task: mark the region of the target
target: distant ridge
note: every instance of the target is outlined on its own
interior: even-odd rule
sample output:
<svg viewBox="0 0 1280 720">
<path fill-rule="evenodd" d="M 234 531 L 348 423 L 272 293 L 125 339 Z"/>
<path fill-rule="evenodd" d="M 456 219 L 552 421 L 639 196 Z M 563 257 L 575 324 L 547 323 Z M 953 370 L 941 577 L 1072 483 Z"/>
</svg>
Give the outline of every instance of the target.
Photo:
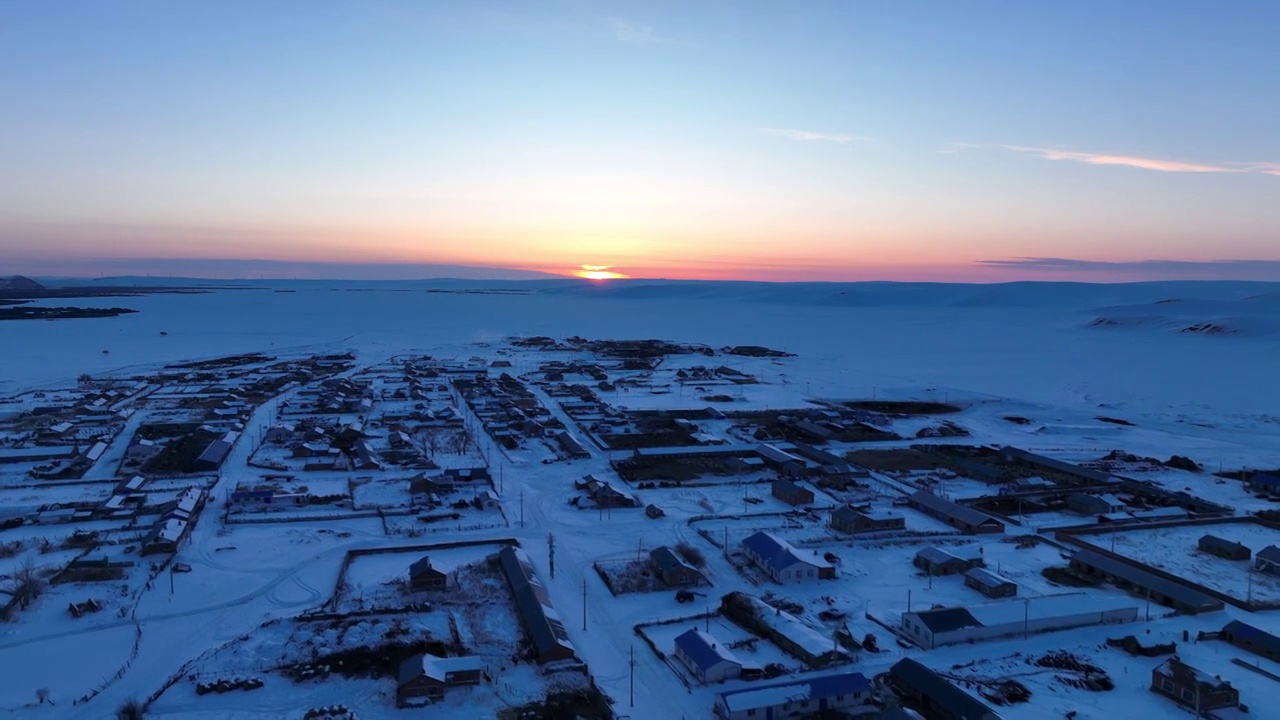
<svg viewBox="0 0 1280 720">
<path fill-rule="evenodd" d="M 14 276 L 0 277 L 0 291 L 36 291 L 45 289 L 45 286 L 38 282 L 22 275 L 12 275 Z"/>
<path fill-rule="evenodd" d="M 62 285 L 95 283 L 102 284 L 161 284 L 174 281 L 313 280 L 405 281 L 447 279 L 486 280 L 529 280 L 561 278 L 566 276 L 516 268 L 420 263 L 413 264 L 385 263 L 335 263 L 296 261 L 220 259 L 139 259 L 88 260 L 80 262 L 60 262 L 42 272 L 30 273 Z"/>
</svg>

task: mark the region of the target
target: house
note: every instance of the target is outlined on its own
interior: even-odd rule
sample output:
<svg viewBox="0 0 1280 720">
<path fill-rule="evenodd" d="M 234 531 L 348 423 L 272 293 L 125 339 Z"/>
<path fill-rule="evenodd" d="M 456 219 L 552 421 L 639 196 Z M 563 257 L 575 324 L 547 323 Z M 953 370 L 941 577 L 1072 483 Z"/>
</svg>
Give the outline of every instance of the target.
<svg viewBox="0 0 1280 720">
<path fill-rule="evenodd" d="M 1245 545 L 1210 534 L 1206 534 L 1199 538 L 1198 545 L 1199 550 L 1230 560 L 1249 560 L 1252 554 L 1251 550 Z"/>
<path fill-rule="evenodd" d="M 1257 552 L 1255 558 L 1255 568 L 1260 571 L 1275 575 L 1280 575 L 1280 548 L 1274 545 L 1270 545 L 1265 548 Z"/>
<path fill-rule="evenodd" d="M 500 565 L 511 589 L 517 612 L 536 653 L 540 665 L 575 660 L 576 654 L 559 616 L 550 603 L 549 596 L 534 571 L 532 564 L 524 551 L 513 546 L 506 546 L 498 553 Z"/>
<path fill-rule="evenodd" d="M 274 496 L 274 491 L 269 489 L 261 490 L 237 490 L 232 492 L 228 500 L 229 508 L 243 510 L 255 510 L 270 505 Z"/>
<path fill-rule="evenodd" d="M 196 516 L 204 497 L 203 491 L 199 488 L 189 488 L 176 500 L 167 505 L 161 515 L 161 519 L 177 518 L 185 521 L 189 521 Z"/>
<path fill-rule="evenodd" d="M 829 525 L 833 530 L 851 534 L 865 532 L 905 529 L 905 518 L 900 514 L 883 511 L 860 511 L 848 506 L 844 506 L 832 512 Z"/>
<path fill-rule="evenodd" d="M 61 446 L 59 447 L 0 448 L 0 463 L 11 463 L 44 462 L 71 458 L 78 454 L 77 448 L 73 446 Z"/>
<path fill-rule="evenodd" d="M 736 473 L 744 474 L 749 473 L 762 472 L 766 470 L 765 461 L 760 457 L 756 455 L 735 455 L 725 459 L 726 464 L 730 470 Z"/>
<path fill-rule="evenodd" d="M 807 468 L 807 462 L 802 458 L 769 444 L 762 444 L 756 447 L 756 452 L 766 466 L 774 470 L 783 477 L 794 477 L 804 474 Z"/>
<path fill-rule="evenodd" d="M 790 505 L 795 506 L 812 504 L 815 497 L 813 491 L 789 480 L 779 479 L 772 482 L 771 494 L 776 498 Z"/>
<path fill-rule="evenodd" d="M 567 432 L 558 432 L 554 437 L 562 453 L 566 459 L 590 459 L 590 453 L 577 439 Z"/>
<path fill-rule="evenodd" d="M 219 468 L 227 456 L 238 437 L 238 433 L 231 431 L 211 442 L 194 462 L 193 467 L 196 471 L 213 471 Z"/>
<path fill-rule="evenodd" d="M 363 470 L 382 470 L 383 468 L 381 463 L 374 454 L 366 442 L 362 440 L 354 444 L 352 451 L 353 458 L 352 469 Z"/>
<path fill-rule="evenodd" d="M 190 526 L 188 521 L 177 518 L 162 519 L 162 520 L 153 527 L 142 543 L 140 554 L 145 555 L 159 553 L 172 553 L 176 551 L 181 542 L 185 537 Z"/>
<path fill-rule="evenodd" d="M 462 484 L 472 482 L 489 482 L 492 478 L 490 473 L 487 467 L 471 467 L 467 468 L 451 468 L 443 470 L 443 476 L 451 480 L 456 484 Z"/>
<path fill-rule="evenodd" d="M 639 507 L 639 502 L 635 497 L 624 491 L 618 489 L 608 482 L 602 481 L 592 478 L 583 485 L 584 490 L 597 508 L 622 508 Z"/>
<path fill-rule="evenodd" d="M 1240 700 L 1239 691 L 1228 682 L 1204 672 L 1182 662 L 1176 655 L 1153 669 L 1150 691 L 1170 698 L 1184 706 L 1200 712 L 1238 706 Z"/>
<path fill-rule="evenodd" d="M 100 441 L 93 444 L 84 454 L 85 459 L 91 462 L 96 462 L 104 454 L 108 447 L 107 443 Z"/>
<path fill-rule="evenodd" d="M 669 586 L 679 587 L 695 585 L 701 582 L 702 577 L 699 571 L 687 563 L 675 552 L 665 545 L 650 551 L 650 565 L 661 581 Z"/>
<path fill-rule="evenodd" d="M 966 586 L 975 589 L 990 598 L 996 598 L 1011 597 L 1017 595 L 1017 585 L 1012 581 L 982 567 L 974 567 L 964 572 L 964 582 Z"/>
<path fill-rule="evenodd" d="M 443 658 L 428 654 L 413 655 L 401 663 L 398 674 L 397 701 L 402 706 L 410 704 L 419 699 L 430 701 L 442 699 L 448 688 L 481 684 L 484 679 L 485 671 L 484 661 L 480 657 L 470 656 Z"/>
<path fill-rule="evenodd" d="M 871 684 L 865 676 L 856 672 L 844 672 L 827 675 L 813 676 L 757 685 L 744 689 L 717 694 L 712 714 L 719 720 L 771 720 L 819 716 L 826 717 L 868 717 L 879 713 L 879 708 L 872 704 Z"/>
<path fill-rule="evenodd" d="M 411 590 L 418 591 L 443 589 L 447 587 L 447 573 L 433 567 L 429 556 L 425 556 L 410 565 L 409 572 L 409 581 Z"/>
<path fill-rule="evenodd" d="M 499 510 L 501 505 L 499 496 L 491 489 L 487 489 L 479 493 L 475 498 L 475 504 L 478 509 L 486 511 Z"/>
<path fill-rule="evenodd" d="M 453 492 L 457 487 L 444 475 L 430 476 L 421 473 L 409 479 L 408 484 L 411 506 L 421 506 L 430 504 L 433 498 Z"/>
<path fill-rule="evenodd" d="M 981 547 L 975 546 L 957 546 L 944 549 L 940 547 L 930 546 L 917 552 L 913 561 L 914 566 L 926 571 L 930 575 L 948 575 L 964 573 L 972 568 L 980 568 L 985 566 L 985 562 Z"/>
<path fill-rule="evenodd" d="M 1221 632 L 1221 638 L 1238 647 L 1271 660 L 1280 662 L 1280 638 L 1256 627 L 1234 619 L 1226 625 Z"/>
<path fill-rule="evenodd" d="M 1087 577 L 1104 580 L 1179 611 L 1190 614 L 1220 610 L 1225 606 L 1222 601 L 1208 595 L 1197 589 L 1156 574 L 1135 564 L 1091 550 L 1081 550 L 1071 557 L 1070 566 L 1072 570 Z"/>
<path fill-rule="evenodd" d="M 1001 720 L 1001 716 L 986 704 L 931 669 L 912 659 L 907 658 L 899 661 L 889 669 L 888 681 L 895 691 L 911 701 L 924 717 L 940 720 Z"/>
<path fill-rule="evenodd" d="M 940 607 L 926 610 L 905 612 L 901 618 L 901 632 L 923 648 L 930 649 L 946 645 L 1018 636 L 1080 627 L 1137 621 L 1138 611 L 1136 603 L 1126 599 L 1097 597 L 1078 592 L 1034 597 L 961 607 Z"/>
<path fill-rule="evenodd" d="M 1257 493 L 1276 494 L 1280 494 L 1280 475 L 1265 473 L 1255 473 L 1245 482 L 1248 489 Z"/>
<path fill-rule="evenodd" d="M 741 546 L 748 559 L 776 582 L 782 584 L 814 581 L 820 579 L 831 579 L 836 577 L 835 567 L 813 551 L 805 552 L 795 548 L 785 541 L 765 531 L 759 531 L 743 540 Z"/>
<path fill-rule="evenodd" d="M 1108 494 L 1100 495 L 1076 492 L 1069 495 L 1066 502 L 1068 509 L 1082 515 L 1101 515 L 1124 511 L 1125 503 L 1113 495 Z"/>
<path fill-rule="evenodd" d="M 295 429 L 293 425 L 281 424 L 275 424 L 266 431 L 263 437 L 263 442 L 267 444 L 282 445 L 287 443 L 293 438 Z"/>
<path fill-rule="evenodd" d="M 326 442 L 313 441 L 311 442 L 301 443 L 294 445 L 291 451 L 292 457 L 297 458 L 323 457 L 329 455 L 331 450 L 330 444 Z"/>
<path fill-rule="evenodd" d="M 945 499 L 924 490 L 920 490 L 908 497 L 908 505 L 948 524 L 964 532 L 972 534 L 1003 533 L 1005 528 L 1002 522 L 973 509 Z"/>
<path fill-rule="evenodd" d="M 740 677 L 742 669 L 742 664 L 731 651 L 709 634 L 695 628 L 676 637 L 674 642 L 675 648 L 674 654 L 689 670 L 699 682 L 705 684 L 716 683 Z"/>
</svg>

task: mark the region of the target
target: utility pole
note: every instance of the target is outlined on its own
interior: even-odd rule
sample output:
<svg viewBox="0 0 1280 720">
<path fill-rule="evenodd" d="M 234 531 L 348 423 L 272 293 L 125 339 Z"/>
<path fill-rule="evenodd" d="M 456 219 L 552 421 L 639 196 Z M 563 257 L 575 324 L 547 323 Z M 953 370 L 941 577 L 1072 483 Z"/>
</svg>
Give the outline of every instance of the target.
<svg viewBox="0 0 1280 720">
<path fill-rule="evenodd" d="M 550 577 L 554 581 L 555 575 L 555 540 L 553 534 L 549 533 L 548 536 L 549 557 Z"/>
<path fill-rule="evenodd" d="M 520 525 L 523 529 L 524 525 L 523 497 L 523 491 L 521 491 L 519 500 L 520 500 L 519 510 L 520 514 Z"/>
<path fill-rule="evenodd" d="M 1029 598 L 1024 600 L 1024 639 L 1029 638 Z"/>
<path fill-rule="evenodd" d="M 583 584 L 583 630 L 587 631 L 587 590 L 586 579 L 584 575 Z"/>
<path fill-rule="evenodd" d="M 629 666 L 630 670 L 629 691 L 629 703 L 631 707 L 634 707 L 634 671 L 635 667 L 634 654 L 634 645 L 631 645 L 629 651 Z"/>
</svg>

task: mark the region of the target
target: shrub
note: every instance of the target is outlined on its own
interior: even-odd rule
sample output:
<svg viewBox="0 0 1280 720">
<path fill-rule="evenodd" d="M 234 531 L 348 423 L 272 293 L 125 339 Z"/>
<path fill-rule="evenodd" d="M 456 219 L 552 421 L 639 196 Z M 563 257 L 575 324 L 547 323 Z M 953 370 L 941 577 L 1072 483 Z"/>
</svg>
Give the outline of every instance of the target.
<svg viewBox="0 0 1280 720">
<path fill-rule="evenodd" d="M 688 543 L 681 542 L 676 546 L 676 550 L 685 561 L 697 568 L 703 568 L 706 562 L 705 557 L 699 549 Z"/>
</svg>

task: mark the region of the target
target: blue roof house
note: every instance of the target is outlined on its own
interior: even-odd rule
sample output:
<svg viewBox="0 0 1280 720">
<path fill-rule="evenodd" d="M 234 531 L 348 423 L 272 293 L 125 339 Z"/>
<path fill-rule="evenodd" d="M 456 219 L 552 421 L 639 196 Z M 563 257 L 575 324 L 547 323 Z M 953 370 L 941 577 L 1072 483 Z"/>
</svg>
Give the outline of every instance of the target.
<svg viewBox="0 0 1280 720">
<path fill-rule="evenodd" d="M 799 583 L 835 578 L 835 567 L 814 551 L 802 551 L 768 532 L 760 531 L 744 539 L 741 544 L 744 554 L 773 580 L 781 584 Z"/>
<path fill-rule="evenodd" d="M 675 655 L 701 683 L 706 684 L 719 682 L 740 677 L 742 664 L 729 649 L 722 645 L 712 636 L 695 628 L 675 637 Z"/>
</svg>

